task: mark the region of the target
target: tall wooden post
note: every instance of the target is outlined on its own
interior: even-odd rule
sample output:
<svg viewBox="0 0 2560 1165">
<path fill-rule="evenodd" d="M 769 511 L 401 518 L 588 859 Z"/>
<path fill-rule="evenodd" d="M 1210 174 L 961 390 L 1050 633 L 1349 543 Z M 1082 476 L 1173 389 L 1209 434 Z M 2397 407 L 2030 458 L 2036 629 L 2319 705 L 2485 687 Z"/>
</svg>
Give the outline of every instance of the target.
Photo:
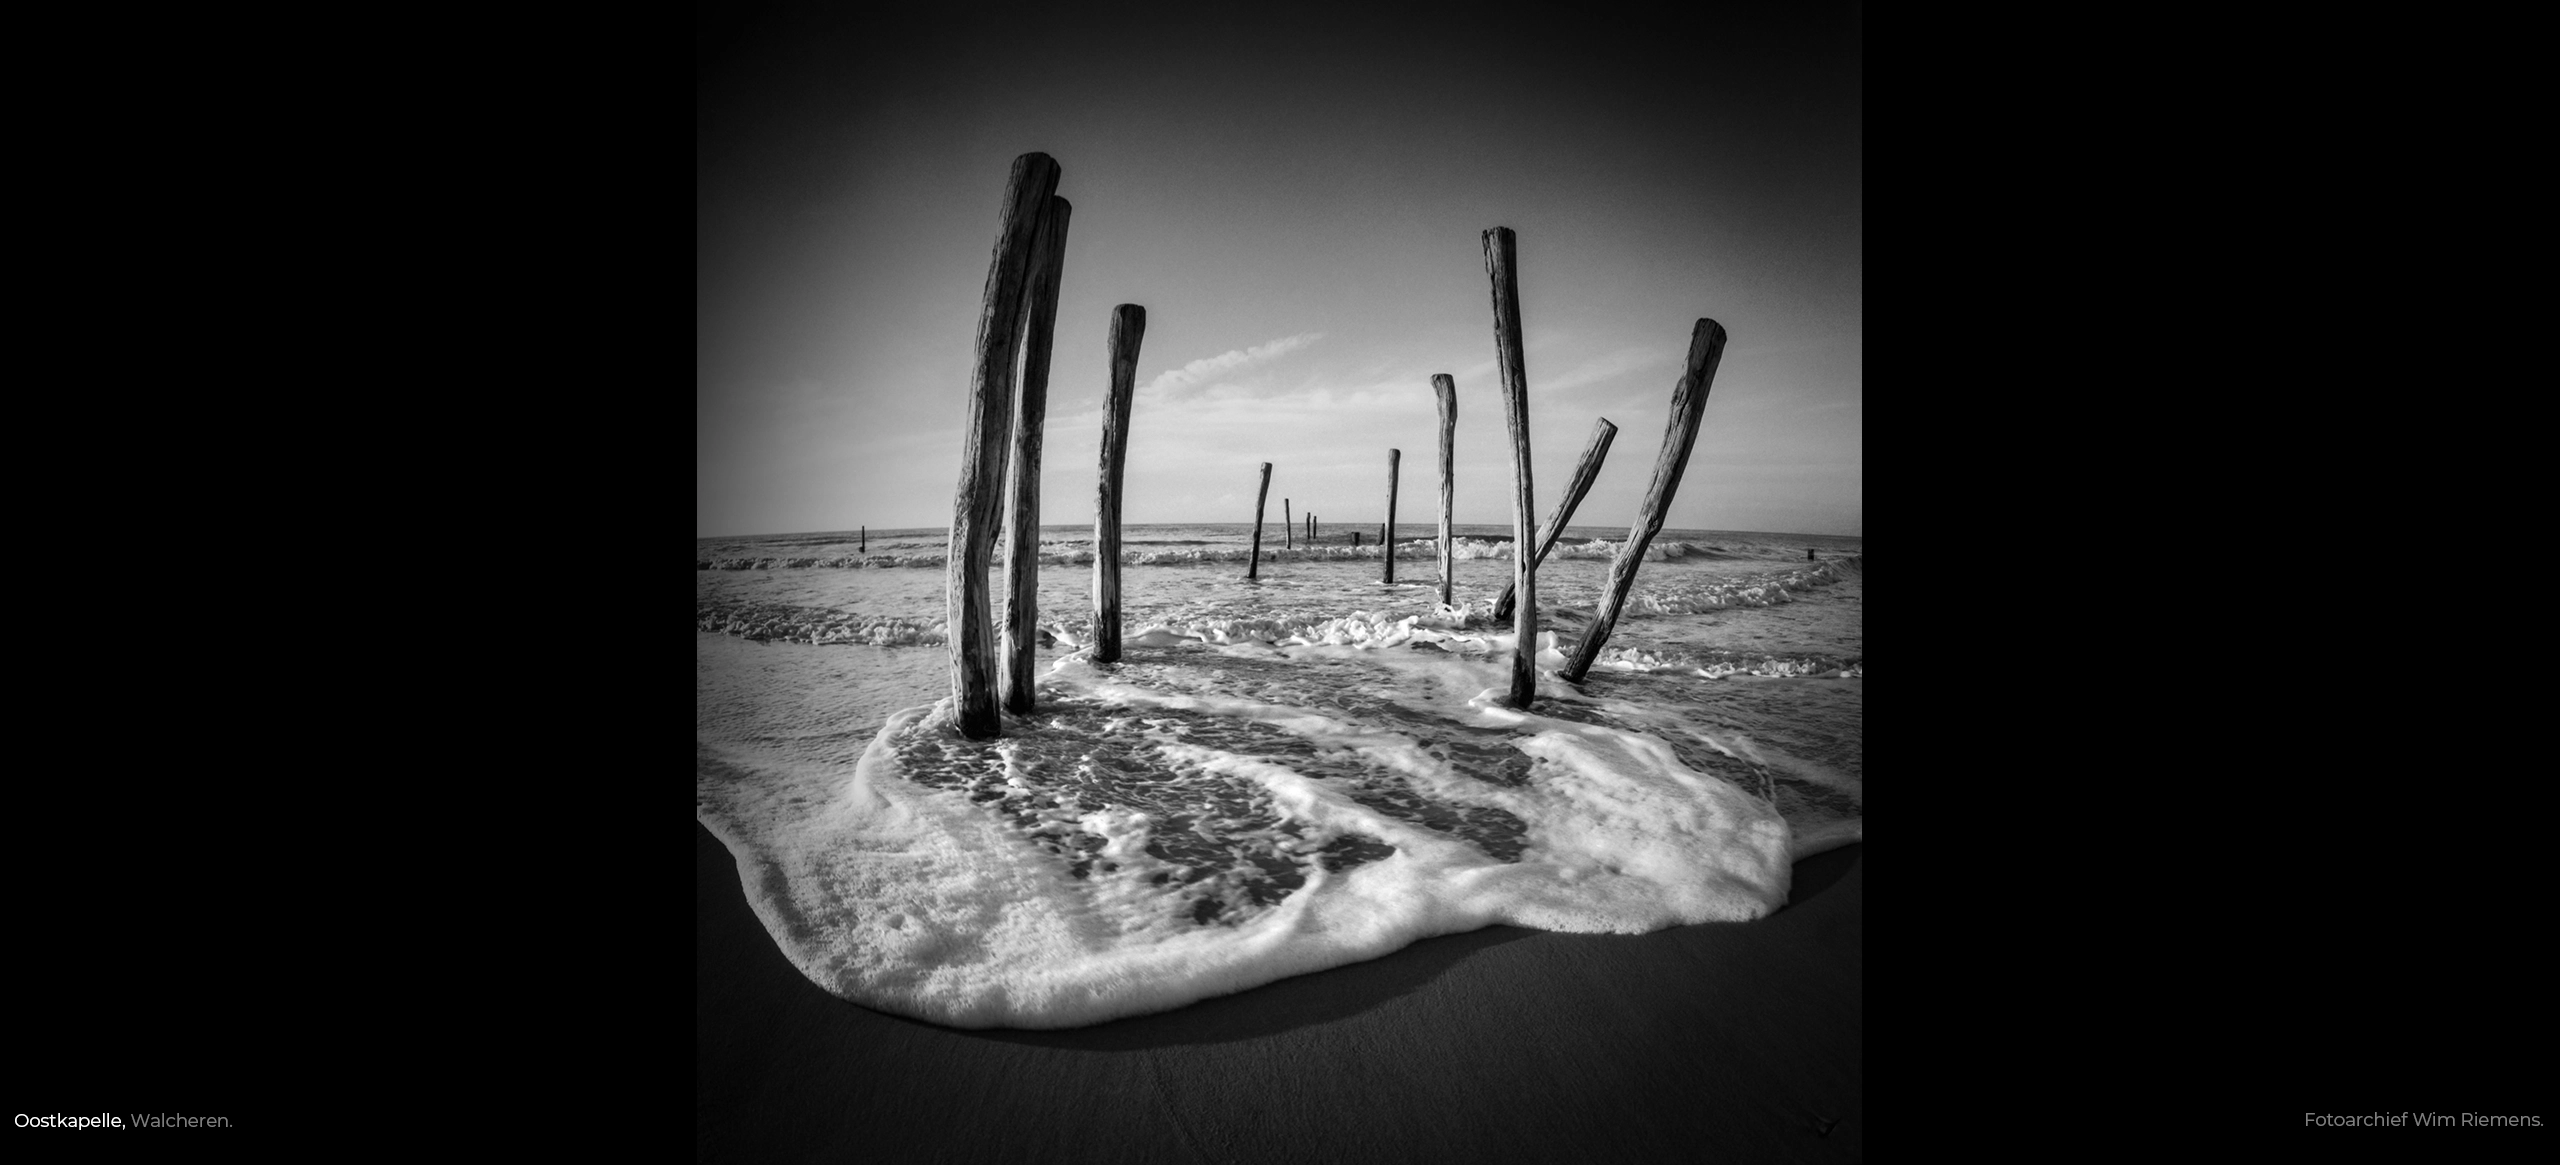
<svg viewBox="0 0 2560 1165">
<path fill-rule="evenodd" d="M 1293 520 L 1290 515 L 1290 499 L 1284 497 L 1284 550 L 1292 549 L 1294 538 L 1294 527 Z"/>
<path fill-rule="evenodd" d="M 1518 549 L 1533 544 L 1534 534 L 1532 471 L 1516 266 L 1516 236 L 1509 228 L 1495 227 L 1482 233 L 1483 248 L 1491 289 L 1498 357 L 1515 468 L 1515 566 L 1513 588 L 1519 600 L 1514 615 L 1515 646 L 1507 702 L 1512 708 L 1526 711 L 1534 701 L 1537 616 L 1532 561 Z"/>
<path fill-rule="evenodd" d="M 867 553 L 867 525 L 859 529 L 858 536 L 858 552 Z"/>
<path fill-rule="evenodd" d="M 1695 325 L 1683 377 L 1675 387 L 1663 444 L 1638 519 L 1612 565 L 1607 590 L 1590 628 L 1574 652 L 1563 675 L 1568 681 L 1579 683 L 1596 660 L 1621 611 L 1647 547 L 1661 528 L 1697 434 L 1702 413 L 1726 340 L 1725 330 L 1712 319 L 1699 319 Z"/>
<path fill-rule="evenodd" d="M 1531 569 L 1533 573 L 1556 544 L 1601 467 L 1616 432 L 1616 426 L 1604 417 L 1596 422 L 1590 438 L 1580 457 L 1574 476 L 1557 508 L 1544 528 L 1532 560 Z M 1512 616 L 1515 592 L 1507 585 L 1496 603 L 1494 618 L 1497 622 Z"/>
<path fill-rule="evenodd" d="M 1260 482 L 1258 487 L 1251 548 L 1249 555 L 1247 579 L 1258 578 L 1258 559 L 1263 527 L 1264 509 L 1272 466 L 1271 462 L 1260 463 Z"/>
<path fill-rule="evenodd" d="M 1395 568 L 1394 556 L 1395 546 L 1393 533 L 1397 498 L 1400 450 L 1390 448 L 1388 463 L 1386 521 L 1381 527 L 1380 540 L 1384 565 L 1382 581 L 1393 584 Z"/>
<path fill-rule="evenodd" d="M 1024 327 L 1022 380 L 1019 388 L 1010 473 L 1010 526 L 1006 574 L 1009 596 L 1003 634 L 1002 703 L 1006 710 L 1021 715 L 1033 712 L 1034 676 L 1038 636 L 1037 586 L 1039 562 L 1040 471 L 1045 423 L 1045 402 L 1065 244 L 1071 212 L 1067 199 L 1052 196 L 1035 238 Z"/>
<path fill-rule="evenodd" d="M 1145 308 L 1132 303 L 1115 306 L 1109 332 L 1109 380 L 1100 450 L 1099 480 L 1096 512 L 1093 589 L 1094 623 L 1092 628 L 1093 660 L 1103 663 L 1117 662 L 1121 649 L 1121 593 L 1120 589 L 1121 495 L 1135 371 L 1146 321 Z"/>
<path fill-rule="evenodd" d="M 1437 396 L 1440 422 L 1439 461 L 1440 502 L 1438 540 L 1439 546 L 1440 601 L 1443 606 L 1452 604 L 1454 551 L 1452 531 L 1453 519 L 1453 485 L 1454 431 L 1456 404 L 1453 378 L 1446 373 L 1433 375 L 1432 382 Z"/>
<path fill-rule="evenodd" d="M 1060 166 L 1045 154 L 1033 152 L 1014 160 L 1000 214 L 999 234 L 984 292 L 959 477 L 947 556 L 947 625 L 955 726 L 964 737 L 983 740 L 1001 736 L 988 581 L 992 549 L 992 529 L 999 515 L 1013 399 L 1015 358 L 1019 352 L 1023 304 L 1035 234 L 1060 177 Z"/>
</svg>

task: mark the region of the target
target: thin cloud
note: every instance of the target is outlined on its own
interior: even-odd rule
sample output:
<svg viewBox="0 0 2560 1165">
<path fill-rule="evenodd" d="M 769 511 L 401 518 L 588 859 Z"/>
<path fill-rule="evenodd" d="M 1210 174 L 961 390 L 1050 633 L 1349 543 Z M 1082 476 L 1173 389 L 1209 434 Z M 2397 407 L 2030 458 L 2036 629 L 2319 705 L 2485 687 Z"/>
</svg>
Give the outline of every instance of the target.
<svg viewBox="0 0 2560 1165">
<path fill-rule="evenodd" d="M 1623 349 L 1590 359 L 1558 376 L 1546 378 L 1533 373 L 1530 378 L 1533 391 L 1541 393 L 1568 392 L 1635 373 L 1658 369 L 1671 369 L 1677 356 L 1657 347 L 1643 346 Z"/>
<path fill-rule="evenodd" d="M 1324 336 L 1319 332 L 1283 337 L 1252 347 L 1192 361 L 1181 368 L 1164 372 L 1147 383 L 1143 390 L 1150 396 L 1160 396 L 1196 386 L 1241 367 L 1271 360 L 1305 347 Z"/>
</svg>

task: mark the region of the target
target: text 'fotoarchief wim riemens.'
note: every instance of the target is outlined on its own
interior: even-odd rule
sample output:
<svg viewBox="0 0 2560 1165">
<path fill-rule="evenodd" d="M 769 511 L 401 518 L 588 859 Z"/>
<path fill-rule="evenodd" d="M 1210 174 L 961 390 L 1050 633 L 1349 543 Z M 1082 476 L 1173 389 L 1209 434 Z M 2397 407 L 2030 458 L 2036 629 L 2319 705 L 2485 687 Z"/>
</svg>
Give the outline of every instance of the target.
<svg viewBox="0 0 2560 1165">
<path fill-rule="evenodd" d="M 2403 1112 L 2396 1114 L 2375 1113 L 2343 1116 L 2305 1112 L 2305 1126 L 2331 1127 L 2539 1127 L 2543 1123 L 2538 1115 L 2509 1116 L 2466 1112 L 2457 1114 Z"/>
</svg>

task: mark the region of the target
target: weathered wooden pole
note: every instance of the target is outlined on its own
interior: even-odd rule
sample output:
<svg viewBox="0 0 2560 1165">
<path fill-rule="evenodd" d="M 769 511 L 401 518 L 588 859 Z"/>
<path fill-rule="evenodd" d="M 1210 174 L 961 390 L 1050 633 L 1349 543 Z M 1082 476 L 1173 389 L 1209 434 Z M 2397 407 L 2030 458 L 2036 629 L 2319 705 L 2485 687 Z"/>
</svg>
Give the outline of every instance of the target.
<svg viewBox="0 0 2560 1165">
<path fill-rule="evenodd" d="M 1591 625 L 1574 652 L 1562 677 L 1579 683 L 1596 660 L 1621 611 L 1649 542 L 1659 533 L 1698 432 L 1703 409 L 1726 341 L 1726 331 L 1712 319 L 1699 319 L 1694 327 L 1684 375 L 1675 387 L 1665 437 L 1639 516 L 1612 564 L 1607 591 Z"/>
<path fill-rule="evenodd" d="M 1578 506 L 1595 479 L 1617 430 L 1615 424 L 1601 417 L 1596 423 L 1565 494 L 1543 530 L 1532 560 L 1531 569 L 1533 573 L 1558 541 Z M 1507 585 L 1495 604 L 1494 620 L 1498 621 L 1511 617 L 1515 592 Z"/>
<path fill-rule="evenodd" d="M 1291 549 L 1293 545 L 1294 524 L 1290 514 L 1290 499 L 1284 497 L 1284 550 Z"/>
<path fill-rule="evenodd" d="M 1452 534 L 1453 516 L 1453 451 L 1456 402 L 1453 377 L 1446 373 L 1433 375 L 1432 381 L 1438 400 L 1440 425 L 1439 458 L 1440 505 L 1438 538 L 1439 546 L 1440 601 L 1443 606 L 1452 604 L 1454 551 Z"/>
<path fill-rule="evenodd" d="M 1045 402 L 1065 244 L 1071 212 L 1069 201 L 1053 195 L 1035 236 L 1028 301 L 1024 321 L 1024 347 L 1009 477 L 1011 534 L 1007 542 L 1007 583 L 1009 598 L 1003 633 L 1002 703 L 1007 711 L 1026 715 L 1034 710 L 1034 675 L 1039 634 L 1037 600 L 1039 541 L 1040 473 L 1045 421 Z"/>
<path fill-rule="evenodd" d="M 1258 578 L 1258 558 L 1263 526 L 1264 510 L 1272 467 L 1272 463 L 1260 463 L 1260 483 L 1258 488 L 1251 549 L 1249 556 L 1247 579 Z"/>
<path fill-rule="evenodd" d="M 1388 461 L 1386 522 L 1381 526 L 1380 541 L 1384 566 L 1382 582 L 1393 583 L 1395 569 L 1394 554 L 1395 546 L 1393 533 L 1397 500 L 1400 450 L 1390 448 Z"/>
<path fill-rule="evenodd" d="M 867 525 L 860 528 L 858 535 L 858 552 L 867 553 Z"/>
<path fill-rule="evenodd" d="M 1045 154 L 1033 152 L 1014 160 L 1000 214 L 999 235 L 984 291 L 959 477 L 947 556 L 947 625 L 955 726 L 965 738 L 986 740 L 1001 735 L 988 584 L 994 525 L 999 515 L 1013 399 L 1015 359 L 1019 351 L 1024 297 L 1036 229 L 1060 178 L 1060 166 Z"/>
<path fill-rule="evenodd" d="M 1091 638 L 1095 662 L 1117 662 L 1121 648 L 1120 562 L 1121 493 L 1135 371 L 1146 320 L 1144 307 L 1123 303 L 1114 309 L 1109 332 L 1109 381 L 1100 451 L 1099 482 L 1096 512 L 1093 589 L 1094 617 Z"/>
<path fill-rule="evenodd" d="M 1537 616 L 1532 561 L 1517 551 L 1534 540 L 1532 471 L 1516 266 L 1516 236 L 1509 228 L 1495 227 L 1482 233 L 1483 250 L 1491 288 L 1499 368 L 1502 378 L 1508 430 L 1515 466 L 1515 564 L 1513 588 L 1519 600 L 1514 615 L 1515 646 L 1507 702 L 1511 708 L 1526 711 L 1534 701 Z"/>
</svg>

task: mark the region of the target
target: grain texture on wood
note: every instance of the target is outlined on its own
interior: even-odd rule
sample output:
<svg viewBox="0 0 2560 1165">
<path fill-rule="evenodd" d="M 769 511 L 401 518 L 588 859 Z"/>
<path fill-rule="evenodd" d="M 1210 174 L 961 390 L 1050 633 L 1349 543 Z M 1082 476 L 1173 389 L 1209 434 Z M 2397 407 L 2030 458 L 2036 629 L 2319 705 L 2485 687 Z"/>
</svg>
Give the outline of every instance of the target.
<svg viewBox="0 0 2560 1165">
<path fill-rule="evenodd" d="M 1599 610 L 1561 675 L 1569 681 L 1579 683 L 1596 660 L 1622 610 L 1644 554 L 1654 536 L 1659 533 L 1696 438 L 1704 408 L 1726 339 L 1725 330 L 1712 319 L 1699 319 L 1695 325 L 1683 376 L 1674 389 L 1664 440 L 1638 518 L 1614 559 Z"/>
<path fill-rule="evenodd" d="M 1109 382 L 1100 448 L 1094 550 L 1092 653 L 1097 663 L 1117 662 L 1121 651 L 1121 499 L 1135 371 L 1146 323 L 1145 308 L 1134 304 L 1120 304 L 1113 310 L 1108 339 Z"/>
<path fill-rule="evenodd" d="M 969 739 L 989 739 L 1001 735 L 989 586 L 993 529 L 999 518 L 1014 392 L 1014 373 L 1034 236 L 1061 176 L 1056 161 L 1035 151 L 1015 158 L 1000 213 L 998 235 L 982 301 L 959 477 L 947 556 L 947 633 L 955 729 Z"/>
<path fill-rule="evenodd" d="M 1604 417 L 1596 422 L 1590 438 L 1581 454 L 1574 476 L 1557 508 L 1543 528 L 1538 545 L 1531 559 L 1531 570 L 1533 574 L 1559 539 L 1581 501 L 1596 478 L 1617 430 L 1616 426 Z M 1512 617 L 1515 595 L 1511 586 L 1507 585 L 1495 605 L 1494 618 L 1497 622 Z"/>
<path fill-rule="evenodd" d="M 1025 312 L 1021 382 L 1018 389 L 1009 478 L 1011 534 L 1007 540 L 1006 573 L 1008 600 L 1003 632 L 1002 704 L 1006 711 L 1023 715 L 1033 711 L 1036 658 L 1039 636 L 1037 597 L 1040 515 L 1040 480 L 1046 400 L 1064 252 L 1071 212 L 1067 199 L 1053 196 L 1035 234 L 1029 290 Z"/>
<path fill-rule="evenodd" d="M 1395 522 L 1400 458 L 1400 449 L 1389 449 L 1386 506 L 1386 521 L 1381 525 L 1380 542 L 1384 566 L 1382 580 L 1387 583 L 1395 582 L 1394 540 L 1393 531 Z"/>
<path fill-rule="evenodd" d="M 1254 513 L 1253 533 L 1246 579 L 1258 578 L 1258 560 L 1263 528 L 1264 512 L 1271 473 L 1273 466 L 1271 462 L 1260 463 L 1257 496 Z"/>
<path fill-rule="evenodd" d="M 1456 417 L 1456 397 L 1453 377 L 1446 373 L 1433 375 L 1432 382 L 1437 397 L 1439 413 L 1439 495 L 1440 501 L 1438 530 L 1440 601 L 1444 606 L 1452 603 L 1454 575 L 1453 518 L 1454 495 L 1453 490 L 1454 429 Z"/>
<path fill-rule="evenodd" d="M 1531 559 L 1517 550 L 1534 542 L 1533 488 L 1518 291 L 1515 233 L 1499 226 L 1482 232 L 1483 249 L 1491 290 L 1497 348 L 1497 362 L 1502 378 L 1507 424 L 1515 467 L 1515 565 L 1513 587 L 1517 600 L 1513 621 L 1515 641 L 1507 703 L 1513 709 L 1528 710 L 1534 701 L 1536 684 L 1537 611 Z"/>
</svg>

